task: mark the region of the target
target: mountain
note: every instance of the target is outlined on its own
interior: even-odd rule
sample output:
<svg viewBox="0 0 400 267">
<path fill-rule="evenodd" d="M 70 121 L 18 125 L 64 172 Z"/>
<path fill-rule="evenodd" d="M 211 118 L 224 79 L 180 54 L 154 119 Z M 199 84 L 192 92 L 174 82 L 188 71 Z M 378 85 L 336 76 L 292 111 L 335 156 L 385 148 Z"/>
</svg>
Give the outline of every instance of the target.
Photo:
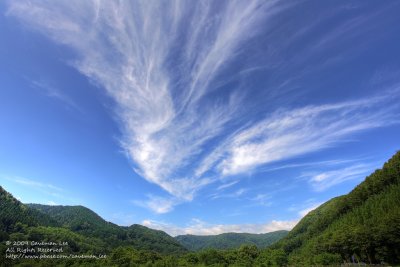
<svg viewBox="0 0 400 267">
<path fill-rule="evenodd" d="M 131 246 L 136 249 L 143 250 L 149 250 L 161 253 L 172 254 L 177 254 L 187 251 L 176 240 L 164 232 L 152 229 L 139 225 L 133 225 L 129 227 L 123 227 L 106 221 L 88 208 L 81 206 L 53 206 L 34 204 L 24 204 L 19 201 L 1 187 L 0 188 L 0 241 L 8 240 L 17 235 L 25 235 L 26 240 L 47 239 L 56 232 L 63 233 L 77 238 L 82 241 L 96 243 L 98 247 L 105 247 L 106 252 L 119 246 Z M 36 239 L 31 238 L 36 235 Z M 69 240 L 69 236 L 64 239 Z M 76 242 L 71 240 L 72 243 Z"/>
<path fill-rule="evenodd" d="M 208 248 L 223 249 L 231 249 L 238 248 L 244 244 L 255 245 L 259 248 L 264 248 L 276 242 L 284 237 L 288 234 L 288 231 L 281 230 L 283 231 L 278 231 L 262 234 L 236 233 L 225 233 L 217 235 L 200 236 L 196 235 L 184 235 L 176 236 L 175 239 L 181 244 L 188 249 L 192 251 L 196 251 Z"/>
<path fill-rule="evenodd" d="M 126 242 L 128 238 L 127 233 L 127 227 L 121 227 L 115 224 L 106 221 L 90 209 L 82 206 L 53 206 L 37 204 L 26 204 L 31 210 L 35 210 L 45 214 L 53 219 L 62 227 L 85 236 L 93 237 L 101 239 L 107 242 L 110 246 L 114 247 Z"/>
<path fill-rule="evenodd" d="M 137 249 L 151 250 L 162 253 L 175 254 L 184 252 L 186 250 L 176 240 L 163 231 L 155 230 L 137 224 L 127 227 L 119 226 L 103 219 L 93 211 L 83 206 L 54 206 L 35 204 L 27 204 L 29 208 L 36 210 L 49 216 L 55 220 L 63 227 L 87 237 L 92 237 L 100 239 L 105 242 L 111 247 L 126 246 L 130 245 Z"/>
<path fill-rule="evenodd" d="M 129 245 L 139 249 L 151 250 L 163 253 L 174 254 L 184 252 L 185 250 L 176 240 L 164 232 L 158 230 L 154 230 L 141 225 L 135 224 L 128 227 L 122 227 L 106 221 L 90 209 L 82 206 L 54 206 L 35 204 L 28 204 L 29 207 L 44 213 L 57 221 L 62 226 L 82 235 L 89 237 L 95 237 L 105 241 L 113 247 Z"/>
<path fill-rule="evenodd" d="M 356 262 L 377 263 L 385 262 L 394 263 L 400 263 L 400 152 L 398 152 L 380 169 L 373 173 L 347 195 L 334 198 L 312 211 L 303 218 L 285 238 L 273 245 L 271 249 L 282 250 L 287 256 L 290 264 L 315 265 L 327 263 Z"/>
</svg>

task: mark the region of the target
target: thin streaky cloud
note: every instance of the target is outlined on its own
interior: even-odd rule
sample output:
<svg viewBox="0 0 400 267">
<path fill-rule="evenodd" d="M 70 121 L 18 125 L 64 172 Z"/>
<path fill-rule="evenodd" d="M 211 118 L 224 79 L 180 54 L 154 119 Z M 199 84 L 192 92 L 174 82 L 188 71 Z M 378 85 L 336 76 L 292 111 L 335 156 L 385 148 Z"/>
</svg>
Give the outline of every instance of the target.
<svg viewBox="0 0 400 267">
<path fill-rule="evenodd" d="M 235 185 L 236 184 L 240 181 L 237 180 L 236 181 L 228 182 L 230 183 L 225 183 L 217 187 L 217 190 L 223 190 Z"/>
<path fill-rule="evenodd" d="M 34 180 L 22 177 L 16 176 L 1 176 L 1 178 L 5 179 L 12 182 L 22 185 L 35 188 L 50 190 L 59 192 L 64 191 L 63 189 L 57 186 L 51 185 L 53 184 L 39 182 Z"/>
<path fill-rule="evenodd" d="M 247 188 L 240 188 L 230 193 L 226 193 L 222 194 L 220 193 L 216 193 L 212 195 L 211 194 L 211 199 L 228 198 L 232 198 L 237 199 L 243 196 L 248 190 Z"/>
<path fill-rule="evenodd" d="M 305 104 L 301 107 L 285 106 L 274 112 L 270 110 L 256 110 L 260 117 L 249 122 L 245 114 L 251 105 L 247 96 L 253 90 L 240 80 L 237 85 L 226 84 L 222 86 L 218 79 L 249 45 L 250 40 L 262 30 L 268 33 L 269 41 L 274 42 L 273 28 L 277 16 L 290 6 L 280 1 L 174 1 L 168 2 L 146 1 L 34 1 L 9 1 L 7 15 L 15 17 L 26 27 L 43 34 L 57 43 L 73 48 L 78 56 L 69 63 L 105 91 L 116 103 L 115 110 L 123 135 L 120 139 L 121 146 L 129 157 L 137 173 L 148 181 L 161 187 L 172 196 L 165 198 L 153 196 L 135 203 L 159 213 L 169 212 L 179 203 L 192 200 L 200 190 L 215 182 L 221 182 L 227 177 L 252 172 L 265 165 L 335 146 L 360 132 L 400 122 L 394 116 L 399 110 L 399 89 L 378 97 L 366 97 L 358 100 L 329 103 Z M 280 45 L 274 43 L 268 58 L 271 68 L 283 70 L 285 81 L 277 80 L 277 85 L 268 90 L 266 102 L 277 95 L 287 97 L 287 103 L 294 97 L 287 94 L 294 88 L 290 83 L 317 70 L 321 66 L 316 64 L 306 70 L 291 74 L 291 70 L 303 68 L 306 61 L 316 52 L 311 49 L 300 50 L 293 63 L 275 59 Z M 318 45 L 319 53 L 330 48 L 326 43 L 335 36 L 350 36 L 374 18 L 370 16 L 363 19 L 344 22 L 340 27 L 331 30 L 313 42 Z M 287 48 L 311 29 L 298 29 L 299 34 L 288 41 Z M 246 72 L 257 69 L 259 64 L 250 64 L 240 71 Z M 223 97 L 217 95 L 223 86 L 226 91 Z"/>
<path fill-rule="evenodd" d="M 240 104 L 233 94 L 230 100 L 219 103 L 211 103 L 205 106 L 199 104 L 203 95 L 212 90 L 210 83 L 225 64 L 237 51 L 239 44 L 254 35 L 257 23 L 268 18 L 267 14 L 273 14 L 275 1 L 265 3 L 254 1 L 248 3 L 237 1 L 224 2 L 224 7 L 220 7 L 221 14 L 217 14 L 211 7 L 217 5 L 213 2 L 196 2 L 195 7 L 188 7 L 184 1 L 173 2 L 167 5 L 151 2 L 78 2 L 62 1 L 50 4 L 45 1 L 40 1 L 34 4 L 29 1 L 9 2 L 8 14 L 17 17 L 30 27 L 43 33 L 57 42 L 71 46 L 77 50 L 80 56 L 74 64 L 81 72 L 105 88 L 118 104 L 118 114 L 125 133 L 122 143 L 142 176 L 151 182 L 157 184 L 173 195 L 186 199 L 192 199 L 192 191 L 204 185 L 207 181 L 185 181 L 192 178 L 178 178 L 177 173 L 201 153 L 205 144 L 222 133 L 226 124 L 233 119 L 237 108 Z M 167 58 L 178 28 L 183 26 L 180 22 L 182 16 L 187 15 L 188 10 L 196 10 L 192 23 L 187 23 L 189 35 L 186 44 L 182 44 L 186 55 L 182 62 L 184 72 L 177 83 L 188 90 L 177 90 L 171 87 L 173 78 L 168 70 Z M 198 21 L 204 21 L 209 27 L 209 31 L 204 31 Z M 172 13 L 175 19 L 172 23 L 169 19 Z"/>
<path fill-rule="evenodd" d="M 145 200 L 135 200 L 131 201 L 134 205 L 152 210 L 154 213 L 161 214 L 170 212 L 173 208 L 173 207 L 181 202 L 179 199 L 168 197 L 160 197 L 152 195 L 148 195 L 147 198 L 149 199 Z"/>
<path fill-rule="evenodd" d="M 65 199 L 65 190 L 62 188 L 49 183 L 40 182 L 32 179 L 30 179 L 23 177 L 18 176 L 2 175 L 0 179 L 4 179 L 11 182 L 28 188 L 31 190 L 43 193 L 50 196 L 60 199 Z"/>
<path fill-rule="evenodd" d="M 356 164 L 348 166 L 343 168 L 326 171 L 318 172 L 306 173 L 301 176 L 307 178 L 311 186 L 317 191 L 323 191 L 331 187 L 347 181 L 349 180 L 366 178 L 365 177 L 374 170 L 374 166 L 371 164 L 365 164 L 359 163 L 361 164 Z"/>
<path fill-rule="evenodd" d="M 68 107 L 73 109 L 81 113 L 83 113 L 82 109 L 69 97 L 62 92 L 62 90 L 52 85 L 48 82 L 47 82 L 41 80 L 37 81 L 31 81 L 32 86 L 37 89 L 41 91 L 45 96 L 56 99 L 62 102 L 68 106 Z"/>
<path fill-rule="evenodd" d="M 346 137 L 361 131 L 391 125 L 399 122 L 393 110 L 399 109 L 398 95 L 387 94 L 389 95 L 355 101 L 317 106 L 311 106 L 282 112 L 278 112 L 236 135 L 227 149 L 227 157 L 218 165 L 223 175 L 233 175 L 251 170 L 263 164 L 274 162 L 303 154 L 320 150 L 332 146 L 341 141 Z M 386 107 L 380 107 L 386 102 Z"/>
<path fill-rule="evenodd" d="M 271 172 L 279 170 L 286 169 L 304 167 L 315 167 L 316 165 L 321 166 L 330 166 L 341 165 L 349 163 L 356 162 L 361 160 L 361 158 L 356 158 L 358 159 L 354 159 L 334 160 L 318 161 L 314 161 L 302 163 L 297 163 L 280 165 L 275 167 L 273 166 L 266 166 L 268 167 L 258 169 L 258 172 Z"/>
</svg>

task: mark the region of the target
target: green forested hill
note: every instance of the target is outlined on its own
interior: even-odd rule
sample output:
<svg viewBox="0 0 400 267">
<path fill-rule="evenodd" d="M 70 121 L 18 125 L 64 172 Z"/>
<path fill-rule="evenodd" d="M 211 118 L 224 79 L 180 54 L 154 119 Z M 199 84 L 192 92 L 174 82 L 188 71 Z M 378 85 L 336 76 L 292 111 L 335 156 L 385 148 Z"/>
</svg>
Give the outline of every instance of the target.
<svg viewBox="0 0 400 267">
<path fill-rule="evenodd" d="M 86 252 L 89 251 L 109 251 L 113 248 L 121 246 L 128 246 L 140 250 L 149 250 L 160 253 L 177 254 L 187 251 L 176 240 L 164 232 L 147 228 L 139 225 L 133 225 L 129 227 L 122 227 L 106 221 L 89 209 L 82 206 L 51 206 L 35 204 L 24 204 L 19 201 L 1 187 L 0 188 L 0 242 L 7 240 L 33 240 L 38 241 L 45 240 L 70 241 L 76 251 Z M 85 246 L 86 243 L 91 245 Z"/>
<path fill-rule="evenodd" d="M 108 222 L 103 219 L 93 211 L 85 207 L 81 206 L 56 206 L 52 205 L 30 204 L 26 204 L 30 209 L 37 210 L 48 215 L 59 223 L 59 225 L 78 231 L 93 228 L 97 228 L 112 227 L 112 226 L 119 227 L 116 225 Z"/>
<path fill-rule="evenodd" d="M 68 242 L 69 246 L 65 248 L 65 253 L 102 253 L 109 250 L 103 241 L 95 238 L 85 237 L 62 227 L 54 218 L 38 210 L 31 208 L 17 200 L 0 186 L 0 263 L 6 266 L 13 266 L 17 264 L 17 261 L 6 258 L 6 251 L 8 247 L 5 241 L 33 241 L 42 242 L 53 241 Z M 30 261 L 31 266 L 36 266 L 35 261 Z"/>
<path fill-rule="evenodd" d="M 131 246 L 137 249 L 142 249 L 171 254 L 183 253 L 185 250 L 176 240 L 162 231 L 155 230 L 139 225 L 135 224 L 129 227 L 122 227 L 106 221 L 91 210 L 82 206 L 53 206 L 34 204 L 28 204 L 29 207 L 44 213 L 57 221 L 58 224 L 74 232 L 87 237 L 92 237 L 100 239 L 107 243 L 110 247 L 125 246 Z"/>
<path fill-rule="evenodd" d="M 259 248 L 264 248 L 272 244 L 286 236 L 289 231 L 277 231 L 269 233 L 261 234 L 237 233 L 225 233 L 218 235 L 201 236 L 195 235 L 184 235 L 176 236 L 175 239 L 181 244 L 191 251 L 197 251 L 203 249 L 209 248 L 222 249 L 229 249 L 238 248 L 244 244 L 255 245 Z"/>
<path fill-rule="evenodd" d="M 281 248 L 288 257 L 289 263 L 306 265 L 339 262 L 351 262 L 382 263 L 380 262 L 400 263 L 400 152 L 398 152 L 381 169 L 376 171 L 367 178 L 347 195 L 332 199 L 306 215 L 286 237 L 273 246 L 276 250 Z"/>
</svg>

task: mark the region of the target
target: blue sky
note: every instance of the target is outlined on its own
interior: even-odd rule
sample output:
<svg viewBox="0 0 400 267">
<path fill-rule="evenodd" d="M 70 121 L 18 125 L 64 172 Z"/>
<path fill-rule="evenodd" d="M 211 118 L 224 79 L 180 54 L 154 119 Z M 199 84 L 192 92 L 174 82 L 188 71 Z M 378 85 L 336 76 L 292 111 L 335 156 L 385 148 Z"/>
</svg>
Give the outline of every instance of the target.
<svg viewBox="0 0 400 267">
<path fill-rule="evenodd" d="M 400 148 L 400 27 L 400 3 L 395 1 L 215 1 L 28 1 L 2 1 L 0 10 L 0 184 L 24 202 L 87 206 L 106 219 L 121 225 L 137 223 L 166 231 L 171 234 L 214 234 L 233 231 L 258 233 L 291 228 L 308 211 L 333 197 L 347 193 L 394 154 Z"/>
</svg>

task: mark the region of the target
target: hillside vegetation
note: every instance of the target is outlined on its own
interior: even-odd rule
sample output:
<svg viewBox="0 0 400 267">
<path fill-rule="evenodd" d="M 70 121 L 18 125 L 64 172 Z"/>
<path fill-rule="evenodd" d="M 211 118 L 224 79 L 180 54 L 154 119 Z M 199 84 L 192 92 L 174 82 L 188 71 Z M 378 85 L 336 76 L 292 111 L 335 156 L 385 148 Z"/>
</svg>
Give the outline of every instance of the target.
<svg viewBox="0 0 400 267">
<path fill-rule="evenodd" d="M 46 214 L 56 221 L 61 226 L 81 235 L 86 237 L 97 238 L 103 241 L 113 248 L 120 246 L 131 246 L 137 249 L 146 250 L 151 250 L 156 252 L 172 254 L 179 254 L 186 250 L 176 240 L 164 232 L 158 230 L 154 230 L 141 225 L 135 224 L 128 227 L 123 227 L 106 221 L 91 210 L 82 206 L 53 206 L 34 204 L 28 204 L 28 207 L 39 211 Z"/>
</svg>

